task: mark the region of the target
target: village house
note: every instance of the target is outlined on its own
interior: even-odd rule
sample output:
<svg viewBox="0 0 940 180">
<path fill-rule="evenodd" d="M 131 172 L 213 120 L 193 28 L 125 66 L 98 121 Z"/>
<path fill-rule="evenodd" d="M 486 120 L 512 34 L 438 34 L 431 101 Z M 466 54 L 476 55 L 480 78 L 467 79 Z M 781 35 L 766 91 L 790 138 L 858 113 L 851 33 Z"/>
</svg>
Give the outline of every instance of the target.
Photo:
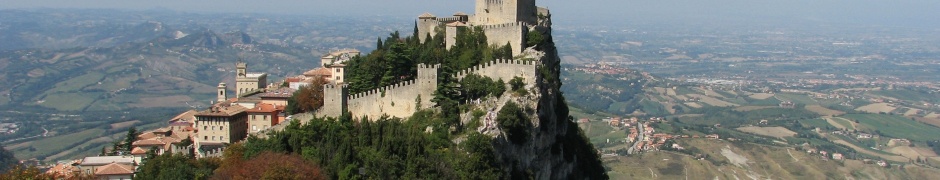
<svg viewBox="0 0 940 180">
<path fill-rule="evenodd" d="M 113 164 L 119 164 L 132 167 L 131 169 L 139 163 L 131 156 L 98 156 L 96 157 L 84 157 L 79 164 L 79 168 L 81 172 L 87 174 L 92 175 L 98 172 L 105 166 Z M 114 166 L 110 166 L 107 168 L 111 168 Z"/>
<path fill-rule="evenodd" d="M 97 169 L 94 174 L 98 179 L 107 180 L 129 180 L 133 179 L 135 171 L 135 165 L 130 165 L 118 163 L 111 163 L 106 165 L 102 166 Z"/>
<path fill-rule="evenodd" d="M 843 154 L 839 153 L 833 153 L 832 157 L 834 157 L 831 159 L 838 160 L 842 160 L 844 159 Z"/>
<path fill-rule="evenodd" d="M 256 133 L 267 129 L 275 125 L 279 124 L 283 119 L 283 113 L 285 106 L 280 106 L 273 104 L 260 103 L 254 108 L 246 110 L 248 117 L 248 124 L 250 133 Z"/>
<path fill-rule="evenodd" d="M 296 89 L 288 88 L 277 88 L 279 89 L 272 90 L 259 94 L 261 101 L 260 103 L 266 104 L 270 104 L 283 107 L 288 105 L 288 100 L 296 91 Z"/>
</svg>

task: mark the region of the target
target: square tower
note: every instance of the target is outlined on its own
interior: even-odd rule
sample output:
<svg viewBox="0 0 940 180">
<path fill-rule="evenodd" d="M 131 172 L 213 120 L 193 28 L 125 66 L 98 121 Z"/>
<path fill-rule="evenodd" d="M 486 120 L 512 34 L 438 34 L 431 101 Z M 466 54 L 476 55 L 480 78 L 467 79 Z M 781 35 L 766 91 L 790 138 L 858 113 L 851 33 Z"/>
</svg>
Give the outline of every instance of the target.
<svg viewBox="0 0 940 180">
<path fill-rule="evenodd" d="M 490 25 L 523 22 L 530 24 L 537 24 L 537 8 L 535 4 L 535 0 L 476 0 L 475 14 L 474 19 L 474 25 Z"/>
</svg>

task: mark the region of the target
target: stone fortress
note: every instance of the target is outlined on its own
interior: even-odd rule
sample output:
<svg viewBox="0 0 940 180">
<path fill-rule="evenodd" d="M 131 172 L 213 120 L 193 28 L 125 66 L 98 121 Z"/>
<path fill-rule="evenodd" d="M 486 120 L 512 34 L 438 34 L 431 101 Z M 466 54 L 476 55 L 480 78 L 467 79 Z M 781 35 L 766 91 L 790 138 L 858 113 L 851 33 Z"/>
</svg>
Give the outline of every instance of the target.
<svg viewBox="0 0 940 180">
<path fill-rule="evenodd" d="M 435 35 L 443 28 L 446 34 L 446 44 L 448 48 L 456 43 L 457 28 L 471 28 L 480 27 L 485 33 L 489 45 L 500 46 L 510 44 L 514 56 L 519 57 L 524 56 L 526 35 L 531 31 L 547 31 L 550 27 L 549 12 L 547 8 L 535 7 L 535 0 L 476 0 L 476 15 L 468 15 L 458 12 L 453 17 L 437 18 L 427 12 L 419 16 L 417 21 L 419 40 L 423 42 Z M 431 101 L 438 84 L 437 79 L 439 72 L 440 65 L 431 65 L 419 64 L 416 79 L 356 94 L 349 95 L 346 83 L 334 79 L 342 79 L 342 74 L 333 74 L 332 81 L 323 86 L 324 94 L 324 106 L 317 112 L 317 116 L 337 117 L 347 110 L 355 117 L 368 117 L 373 120 L 385 115 L 404 118 L 423 108 L 429 108 L 435 105 Z M 476 74 L 498 80 L 508 81 L 515 77 L 523 77 L 527 85 L 533 86 L 539 79 L 537 71 L 542 62 L 517 59 L 515 60 L 498 60 L 487 62 L 471 68 L 460 71 L 453 76 L 459 80 L 470 74 Z M 327 64 L 323 62 L 336 72 L 335 63 Z M 342 66 L 337 69 L 342 72 Z"/>
<path fill-rule="evenodd" d="M 442 27 L 445 34 L 445 44 L 448 49 L 456 43 L 457 29 L 464 28 L 481 28 L 484 32 L 490 45 L 502 46 L 508 44 L 511 46 L 513 55 L 518 55 L 524 51 L 526 36 L 532 30 L 545 31 L 551 26 L 550 13 L 548 9 L 543 7 L 537 7 L 534 0 L 476 0 L 475 14 L 470 15 L 460 12 L 456 13 L 451 17 L 437 17 L 429 13 L 425 13 L 419 16 L 417 20 L 418 38 L 422 43 L 426 41 L 428 37 L 433 37 L 438 34 Z"/>
</svg>

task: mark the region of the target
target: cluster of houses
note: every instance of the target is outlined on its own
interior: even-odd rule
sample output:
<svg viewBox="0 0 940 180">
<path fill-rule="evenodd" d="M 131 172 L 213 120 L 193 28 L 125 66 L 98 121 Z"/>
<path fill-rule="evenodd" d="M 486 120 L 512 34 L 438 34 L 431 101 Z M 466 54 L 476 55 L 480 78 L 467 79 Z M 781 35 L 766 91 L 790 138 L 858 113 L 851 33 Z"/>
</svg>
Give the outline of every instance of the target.
<svg viewBox="0 0 940 180">
<path fill-rule="evenodd" d="M 0 134 L 14 134 L 19 130 L 19 126 L 17 124 L 13 123 L 0 123 Z"/>
<path fill-rule="evenodd" d="M 325 55 L 321 59 L 327 66 L 309 71 L 300 76 L 286 78 L 285 82 L 278 85 L 289 84 L 285 87 L 269 84 L 265 87 L 266 73 L 246 73 L 247 64 L 240 62 L 236 64 L 237 69 L 236 90 L 237 97 L 228 98 L 228 88 L 225 83 L 219 83 L 217 98 L 210 107 L 200 110 L 188 110 L 168 120 L 166 127 L 144 132 L 138 135 L 132 145 L 132 149 L 126 154 L 122 152 L 116 156 L 100 156 L 88 157 L 78 160 L 58 162 L 45 173 L 67 178 L 75 173 L 93 175 L 100 179 L 132 179 L 138 167 L 149 152 L 153 151 L 158 155 L 169 153 L 190 155 L 197 158 L 220 157 L 225 146 L 245 140 L 249 134 L 262 133 L 276 125 L 291 121 L 285 111 L 290 97 L 300 88 L 310 84 L 316 77 L 329 81 L 342 81 L 342 62 L 359 53 L 355 50 L 343 50 Z"/>
<path fill-rule="evenodd" d="M 812 156 L 815 156 L 823 160 L 830 160 L 843 161 L 847 159 L 847 158 L 844 154 L 836 152 L 837 153 L 831 153 L 824 150 L 818 150 L 814 148 L 806 148 L 806 153 L 807 153 Z M 866 159 L 868 158 L 862 160 L 862 162 L 866 164 L 873 164 L 877 165 L 881 167 L 889 167 L 890 165 L 887 161 L 881 160 Z"/>
</svg>

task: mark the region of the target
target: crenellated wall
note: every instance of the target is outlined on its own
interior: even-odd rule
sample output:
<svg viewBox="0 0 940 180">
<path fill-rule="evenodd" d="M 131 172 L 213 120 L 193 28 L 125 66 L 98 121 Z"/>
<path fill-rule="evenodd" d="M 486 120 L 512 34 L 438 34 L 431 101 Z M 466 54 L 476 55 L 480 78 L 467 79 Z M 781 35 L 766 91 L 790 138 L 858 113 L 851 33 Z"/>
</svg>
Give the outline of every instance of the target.
<svg viewBox="0 0 940 180">
<path fill-rule="evenodd" d="M 461 79 L 469 74 L 476 74 L 496 80 L 502 79 L 503 81 L 508 83 L 511 79 L 518 76 L 524 78 L 526 85 L 532 85 L 538 81 L 537 72 L 540 62 L 536 61 L 514 60 L 494 60 L 474 67 L 457 72 L 455 75 L 457 79 Z"/>
<path fill-rule="evenodd" d="M 487 43 L 491 45 L 502 46 L 508 43 L 512 49 L 512 53 L 514 56 L 520 54 L 525 48 L 525 44 L 526 36 L 528 32 L 529 28 L 527 24 L 523 22 L 515 22 L 511 23 L 500 24 L 490 25 L 482 25 L 480 26 L 483 30 L 487 38 Z"/>
<path fill-rule="evenodd" d="M 385 115 L 404 118 L 410 116 L 419 109 L 434 107 L 432 100 L 438 84 L 438 77 L 440 65 L 429 65 L 419 64 L 416 79 L 355 94 L 347 94 L 347 85 L 324 84 L 324 106 L 317 112 L 317 116 L 339 117 L 344 111 L 348 111 L 355 117 L 368 117 L 373 120 Z M 538 79 L 537 71 L 540 61 L 510 60 L 494 60 L 471 68 L 459 71 L 454 76 L 459 80 L 469 74 L 476 74 L 497 80 L 502 79 L 505 83 L 516 77 L 523 77 L 527 85 L 534 85 Z M 420 100 L 420 108 L 417 103 Z"/>
<path fill-rule="evenodd" d="M 395 117 L 408 117 L 418 110 L 418 101 L 420 96 L 420 108 L 428 108 L 434 106 L 430 99 L 433 99 L 433 94 L 437 87 L 437 76 L 440 65 L 430 65 L 418 64 L 418 76 L 413 80 L 400 83 L 361 93 L 350 95 L 347 107 L 354 117 L 361 117 L 366 116 L 374 120 L 381 116 L 386 114 Z"/>
</svg>

